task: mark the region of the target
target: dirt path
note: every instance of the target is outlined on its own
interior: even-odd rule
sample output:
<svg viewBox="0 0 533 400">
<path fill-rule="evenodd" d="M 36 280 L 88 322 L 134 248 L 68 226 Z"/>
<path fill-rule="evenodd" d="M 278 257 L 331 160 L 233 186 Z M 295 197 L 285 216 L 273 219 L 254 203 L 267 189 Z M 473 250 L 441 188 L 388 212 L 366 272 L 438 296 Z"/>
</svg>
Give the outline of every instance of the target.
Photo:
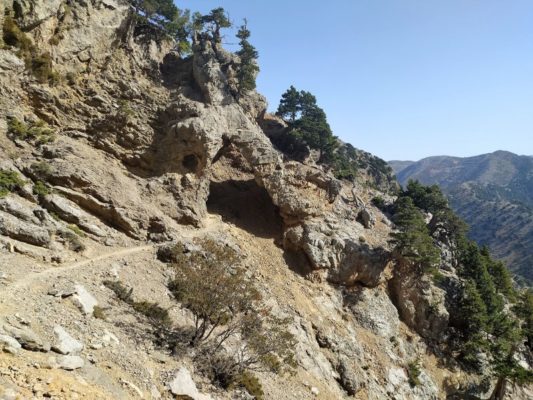
<svg viewBox="0 0 533 400">
<path fill-rule="evenodd" d="M 67 264 L 59 267 L 55 266 L 50 267 L 38 272 L 30 273 L 22 276 L 18 279 L 11 282 L 6 286 L 0 288 L 0 296 L 6 298 L 17 290 L 27 288 L 33 283 L 37 281 L 43 282 L 52 277 L 57 277 L 63 273 L 72 271 L 92 264 L 103 260 L 123 257 L 142 252 L 153 250 L 157 246 L 152 244 L 119 249 L 93 257 Z M 219 227 L 220 221 L 216 218 L 209 216 L 204 221 L 205 227 L 195 230 L 182 232 L 180 238 L 191 238 L 204 235 L 215 230 Z"/>
<path fill-rule="evenodd" d="M 51 267 L 42 271 L 25 275 L 20 279 L 11 283 L 5 288 L 0 288 L 0 295 L 5 296 L 19 289 L 27 287 L 37 280 L 44 281 L 49 278 L 67 272 L 89 265 L 92 263 L 108 259 L 122 257 L 141 252 L 151 250 L 155 247 L 152 245 L 144 245 L 117 250 L 94 257 L 72 263 L 59 267 Z"/>
</svg>

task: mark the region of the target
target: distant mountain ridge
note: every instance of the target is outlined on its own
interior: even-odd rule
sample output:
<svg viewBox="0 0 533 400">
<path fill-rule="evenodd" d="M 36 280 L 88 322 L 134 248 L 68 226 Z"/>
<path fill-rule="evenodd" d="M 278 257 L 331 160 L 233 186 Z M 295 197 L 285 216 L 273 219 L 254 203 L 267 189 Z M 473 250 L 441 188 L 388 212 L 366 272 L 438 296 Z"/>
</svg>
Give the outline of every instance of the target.
<svg viewBox="0 0 533 400">
<path fill-rule="evenodd" d="M 488 245 L 495 256 L 505 261 L 511 270 L 533 283 L 533 157 L 517 155 L 507 151 L 495 151 L 497 152 L 471 157 L 436 156 L 425 158 L 419 161 L 389 161 L 400 183 L 404 186 L 409 179 L 415 179 L 425 184 L 438 184 L 449 197 L 451 206 L 470 226 L 470 237 L 479 243 Z"/>
</svg>

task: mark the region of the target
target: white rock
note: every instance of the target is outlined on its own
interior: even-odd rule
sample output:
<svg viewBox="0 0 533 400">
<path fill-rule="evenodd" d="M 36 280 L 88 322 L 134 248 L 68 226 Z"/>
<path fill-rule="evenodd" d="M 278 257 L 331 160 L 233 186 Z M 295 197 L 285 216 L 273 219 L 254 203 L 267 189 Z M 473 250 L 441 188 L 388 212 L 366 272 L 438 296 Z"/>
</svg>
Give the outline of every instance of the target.
<svg viewBox="0 0 533 400">
<path fill-rule="evenodd" d="M 173 380 L 169 383 L 169 387 L 172 394 L 176 396 L 187 396 L 195 400 L 212 400 L 211 396 L 199 393 L 195 383 L 192 378 L 190 373 L 188 369 L 184 367 L 181 367 L 176 374 Z"/>
<path fill-rule="evenodd" d="M 84 366 L 84 361 L 81 357 L 72 355 L 67 355 L 59 357 L 58 362 L 58 367 L 67 370 L 73 370 L 81 368 Z"/>
<path fill-rule="evenodd" d="M 19 398 L 18 394 L 12 389 L 11 388 L 7 388 L 9 389 L 4 390 L 0 398 L 2 400 L 15 400 Z"/>
<path fill-rule="evenodd" d="M 52 345 L 52 350 L 64 355 L 71 354 L 75 354 L 81 352 L 85 346 L 81 342 L 73 338 L 62 326 L 56 325 L 54 328 L 54 332 L 56 336 L 57 342 L 53 347 Z"/>
<path fill-rule="evenodd" d="M 12 354 L 16 354 L 21 348 L 21 344 L 15 339 L 9 336 L 0 334 L 0 348 L 4 351 Z"/>
<path fill-rule="evenodd" d="M 318 396 L 320 392 L 318 388 L 314 387 L 311 387 L 311 392 L 313 395 Z"/>
<path fill-rule="evenodd" d="M 150 393 L 152 400 L 158 400 L 162 398 L 160 393 L 156 386 L 154 385 L 153 384 L 150 390 Z"/>
<path fill-rule="evenodd" d="M 105 329 L 103 337 L 101 338 L 104 343 L 105 346 L 113 345 L 117 345 L 121 343 L 120 342 L 117 336 Z"/>
<path fill-rule="evenodd" d="M 73 296 L 73 300 L 80 310 L 84 315 L 90 315 L 94 312 L 94 307 L 98 305 L 98 302 L 94 296 L 85 289 L 85 287 L 81 285 L 75 285 L 76 294 Z"/>
</svg>

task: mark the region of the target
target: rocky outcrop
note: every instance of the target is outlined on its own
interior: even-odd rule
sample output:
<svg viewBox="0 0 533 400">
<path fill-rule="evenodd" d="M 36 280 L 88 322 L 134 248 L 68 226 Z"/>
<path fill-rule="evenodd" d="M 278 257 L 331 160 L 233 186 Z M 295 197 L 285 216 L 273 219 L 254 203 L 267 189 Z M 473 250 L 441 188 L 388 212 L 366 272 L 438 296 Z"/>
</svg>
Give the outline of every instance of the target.
<svg viewBox="0 0 533 400">
<path fill-rule="evenodd" d="M 423 337 L 436 340 L 441 339 L 446 335 L 449 321 L 449 313 L 445 306 L 446 302 L 446 292 L 442 289 L 434 285 L 431 277 L 426 274 L 422 274 L 410 263 L 401 259 L 395 267 L 393 278 L 389 281 L 389 287 L 391 291 L 393 301 L 397 308 L 403 321 Z"/>
<path fill-rule="evenodd" d="M 51 239 L 49 231 L 42 227 L 21 220 L 6 213 L 0 212 L 0 234 L 7 236 L 14 239 L 38 246 L 46 246 L 50 243 Z"/>
</svg>

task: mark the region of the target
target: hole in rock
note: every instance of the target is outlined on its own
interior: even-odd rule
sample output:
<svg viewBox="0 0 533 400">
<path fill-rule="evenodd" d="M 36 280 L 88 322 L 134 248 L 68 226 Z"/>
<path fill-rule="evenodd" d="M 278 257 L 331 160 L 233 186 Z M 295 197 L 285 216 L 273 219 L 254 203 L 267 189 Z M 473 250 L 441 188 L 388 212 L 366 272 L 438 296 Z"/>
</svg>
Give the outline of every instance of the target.
<svg viewBox="0 0 533 400">
<path fill-rule="evenodd" d="M 197 169 L 199 164 L 199 161 L 197 156 L 193 154 L 188 154 L 190 155 L 185 156 L 182 161 L 182 166 L 190 172 L 196 172 Z"/>
<path fill-rule="evenodd" d="M 232 223 L 241 228 L 257 236 L 279 239 L 282 233 L 282 221 L 277 208 L 272 202 L 268 192 L 257 184 L 254 179 L 248 180 L 230 180 L 219 182 L 211 182 L 210 187 L 210 192 L 207 203 L 208 212 L 221 215 L 224 221 Z"/>
</svg>

